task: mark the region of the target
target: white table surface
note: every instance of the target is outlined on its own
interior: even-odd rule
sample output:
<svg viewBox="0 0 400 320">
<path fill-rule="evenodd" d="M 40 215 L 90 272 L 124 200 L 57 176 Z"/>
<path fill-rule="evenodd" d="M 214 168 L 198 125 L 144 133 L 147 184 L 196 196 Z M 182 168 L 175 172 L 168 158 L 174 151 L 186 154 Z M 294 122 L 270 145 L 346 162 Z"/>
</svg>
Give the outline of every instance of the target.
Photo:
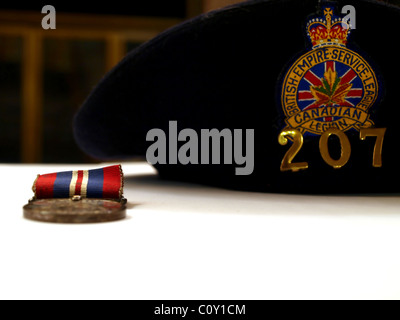
<svg viewBox="0 0 400 320">
<path fill-rule="evenodd" d="M 28 221 L 22 217 L 22 207 L 32 195 L 31 186 L 37 174 L 97 167 L 92 165 L 40 165 L 0 165 L 1 184 L 0 241 L 0 299 L 400 299 L 400 196 L 306 196 L 237 192 L 189 184 L 160 181 L 151 167 L 145 163 L 127 164 L 123 165 L 126 178 L 125 195 L 129 202 L 128 218 L 118 222 L 83 225 L 52 224 Z"/>
</svg>

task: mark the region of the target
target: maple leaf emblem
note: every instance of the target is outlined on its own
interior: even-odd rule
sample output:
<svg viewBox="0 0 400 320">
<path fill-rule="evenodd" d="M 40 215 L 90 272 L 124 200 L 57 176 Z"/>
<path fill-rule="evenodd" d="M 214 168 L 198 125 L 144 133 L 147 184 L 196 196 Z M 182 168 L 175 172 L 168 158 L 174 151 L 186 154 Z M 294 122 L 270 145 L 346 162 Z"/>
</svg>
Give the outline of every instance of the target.
<svg viewBox="0 0 400 320">
<path fill-rule="evenodd" d="M 310 89 L 311 92 L 316 101 L 317 107 L 319 107 L 322 105 L 330 106 L 335 105 L 340 105 L 344 103 L 348 93 L 352 89 L 352 84 L 348 83 L 341 83 L 341 79 L 336 72 L 330 68 L 324 73 L 324 77 L 322 80 L 322 86 L 311 86 Z"/>
</svg>

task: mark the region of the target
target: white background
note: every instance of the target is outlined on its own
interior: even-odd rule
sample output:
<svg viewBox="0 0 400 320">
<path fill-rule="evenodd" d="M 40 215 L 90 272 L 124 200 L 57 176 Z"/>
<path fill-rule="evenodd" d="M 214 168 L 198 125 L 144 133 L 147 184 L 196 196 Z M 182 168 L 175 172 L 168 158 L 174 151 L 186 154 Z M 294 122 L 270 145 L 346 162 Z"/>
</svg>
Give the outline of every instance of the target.
<svg viewBox="0 0 400 320">
<path fill-rule="evenodd" d="M 118 222 L 84 225 L 49 224 L 24 220 L 22 209 L 32 195 L 31 187 L 36 175 L 67 170 L 93 168 L 86 166 L 34 166 L 0 165 L 0 295 L 0 299 L 400 299 L 400 198 L 396 196 L 306 196 L 236 192 L 208 187 L 162 181 L 158 180 L 152 168 L 146 164 L 122 164 L 126 177 L 125 196 L 129 200 L 128 219 Z"/>
</svg>

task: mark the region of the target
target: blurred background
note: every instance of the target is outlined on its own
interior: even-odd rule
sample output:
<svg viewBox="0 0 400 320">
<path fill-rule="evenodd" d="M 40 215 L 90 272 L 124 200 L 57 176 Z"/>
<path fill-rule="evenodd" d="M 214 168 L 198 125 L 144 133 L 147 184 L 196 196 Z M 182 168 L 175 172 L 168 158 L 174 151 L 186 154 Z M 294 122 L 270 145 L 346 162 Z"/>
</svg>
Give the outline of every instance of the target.
<svg viewBox="0 0 400 320">
<path fill-rule="evenodd" d="M 105 4 L 98 1 L 95 6 L 72 1 L 61 3 L 54 0 L 47 2 L 36 1 L 30 5 L 3 1 L 0 5 L 0 163 L 83 163 L 96 161 L 81 152 L 74 142 L 72 131 L 72 117 L 93 88 L 105 74 L 123 58 L 125 54 L 170 27 L 202 13 L 242 1 L 240 0 L 160 0 L 132 1 L 119 3 L 115 1 Z M 45 5 L 53 5 L 56 10 L 56 30 L 43 30 L 41 24 L 45 14 L 40 13 Z M 400 0 L 386 1 L 399 4 Z"/>
<path fill-rule="evenodd" d="M 145 0 L 147 1 L 114 2 L 105 3 L 97 2 L 95 6 L 72 1 L 60 3 L 56 1 L 36 2 L 32 4 L 21 4 L 3 1 L 0 5 L 0 163 L 83 163 L 96 161 L 81 152 L 74 141 L 72 131 L 72 118 L 98 81 L 129 52 L 166 29 L 202 13 L 241 1 L 239 0 L 183 0 L 163 1 Z M 47 15 L 42 13 L 42 8 L 46 5 L 53 5 L 56 10 L 56 30 L 43 30 L 42 19 Z"/>
</svg>

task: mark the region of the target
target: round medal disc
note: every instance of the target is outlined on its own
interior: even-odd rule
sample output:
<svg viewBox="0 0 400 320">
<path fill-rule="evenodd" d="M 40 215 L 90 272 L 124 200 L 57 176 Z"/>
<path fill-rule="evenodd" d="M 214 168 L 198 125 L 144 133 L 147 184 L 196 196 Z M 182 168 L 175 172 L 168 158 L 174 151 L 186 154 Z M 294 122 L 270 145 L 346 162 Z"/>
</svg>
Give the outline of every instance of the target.
<svg viewBox="0 0 400 320">
<path fill-rule="evenodd" d="M 126 216 L 126 198 L 120 201 L 100 199 L 80 199 L 78 202 L 71 199 L 41 199 L 31 201 L 23 207 L 24 217 L 27 219 L 44 222 L 63 223 L 93 223 L 114 221 L 124 219 Z"/>
</svg>

